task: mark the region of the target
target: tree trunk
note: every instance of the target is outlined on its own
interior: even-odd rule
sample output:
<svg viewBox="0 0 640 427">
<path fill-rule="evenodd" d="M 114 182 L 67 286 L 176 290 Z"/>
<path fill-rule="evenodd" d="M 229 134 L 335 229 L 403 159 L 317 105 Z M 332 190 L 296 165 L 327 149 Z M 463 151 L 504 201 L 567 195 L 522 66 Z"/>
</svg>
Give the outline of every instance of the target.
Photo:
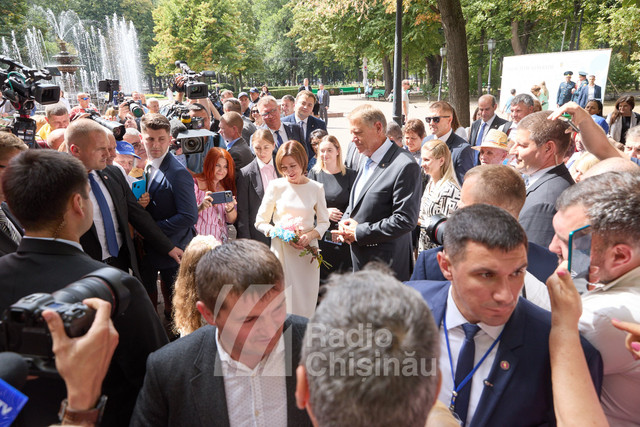
<svg viewBox="0 0 640 427">
<path fill-rule="evenodd" d="M 483 85 L 483 71 L 484 59 L 483 57 L 485 41 L 485 31 L 483 27 L 480 36 L 480 45 L 478 55 L 478 59 L 477 82 L 477 95 L 478 97 L 482 96 L 483 92 L 482 83 Z"/>
<path fill-rule="evenodd" d="M 511 44 L 515 55 L 520 55 L 524 54 L 524 50 L 521 44 L 518 32 L 519 26 L 519 21 L 515 20 L 511 22 Z"/>
<path fill-rule="evenodd" d="M 442 58 L 438 55 L 434 55 L 426 57 L 427 81 L 430 86 L 434 87 L 438 85 L 439 75 L 439 71 Z"/>
<path fill-rule="evenodd" d="M 390 94 L 393 87 L 393 73 L 390 59 L 388 55 L 384 55 L 383 60 L 383 76 L 385 87 L 385 98 Z"/>
<path fill-rule="evenodd" d="M 470 117 L 469 108 L 469 66 L 466 35 L 465 22 L 461 6 L 460 0 L 437 0 L 438 6 L 441 16 L 445 39 L 447 46 L 447 65 L 450 101 L 456 109 L 460 122 L 462 126 L 468 126 Z"/>
</svg>

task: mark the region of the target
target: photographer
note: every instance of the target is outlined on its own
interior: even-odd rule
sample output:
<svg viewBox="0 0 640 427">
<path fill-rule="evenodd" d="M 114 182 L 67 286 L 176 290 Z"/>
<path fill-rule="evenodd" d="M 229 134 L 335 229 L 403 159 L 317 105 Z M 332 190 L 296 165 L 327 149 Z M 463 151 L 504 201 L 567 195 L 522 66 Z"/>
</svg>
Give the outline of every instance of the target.
<svg viewBox="0 0 640 427">
<path fill-rule="evenodd" d="M 5 170 L 2 186 L 9 207 L 26 230 L 16 252 L 0 257 L 0 313 L 23 297 L 37 292 L 52 293 L 86 275 L 104 267 L 104 263 L 93 259 L 83 252 L 79 240 L 90 228 L 93 222 L 93 208 L 91 203 L 86 169 L 80 161 L 66 154 L 50 150 L 29 150 L 16 156 Z M 122 273 L 119 280 L 130 292 L 130 303 L 124 313 L 113 320 L 120 337 L 120 344 L 115 353 L 102 391 L 109 397 L 101 426 L 119 426 L 128 425 L 137 394 L 144 380 L 146 356 L 168 342 L 165 332 L 142 285 L 130 275 Z M 64 398 L 64 387 L 61 380 L 41 377 L 27 383 L 23 391 L 30 399 L 21 414 L 23 425 L 30 426 L 56 423 L 60 401 Z"/>
</svg>

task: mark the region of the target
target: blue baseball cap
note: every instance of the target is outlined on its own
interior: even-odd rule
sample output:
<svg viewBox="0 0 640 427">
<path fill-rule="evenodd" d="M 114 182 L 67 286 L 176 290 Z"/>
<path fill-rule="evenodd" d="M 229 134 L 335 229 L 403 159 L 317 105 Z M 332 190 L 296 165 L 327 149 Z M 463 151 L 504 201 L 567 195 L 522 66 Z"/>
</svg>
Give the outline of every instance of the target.
<svg viewBox="0 0 640 427">
<path fill-rule="evenodd" d="M 249 97 L 247 93 L 248 92 L 240 92 L 238 95 L 238 99 L 242 97 L 243 97 L 243 96 L 248 98 Z"/>
<path fill-rule="evenodd" d="M 125 141 L 116 141 L 116 153 L 122 155 L 131 155 L 135 157 L 136 158 L 140 159 L 141 158 L 137 155 L 135 153 L 134 147 L 129 143 Z"/>
</svg>

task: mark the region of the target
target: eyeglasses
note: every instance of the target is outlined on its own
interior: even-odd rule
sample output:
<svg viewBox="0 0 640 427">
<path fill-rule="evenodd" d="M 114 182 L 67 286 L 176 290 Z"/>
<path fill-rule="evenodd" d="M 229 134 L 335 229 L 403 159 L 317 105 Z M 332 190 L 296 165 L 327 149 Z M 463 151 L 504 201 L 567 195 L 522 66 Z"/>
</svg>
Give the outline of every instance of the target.
<svg viewBox="0 0 640 427">
<path fill-rule="evenodd" d="M 91 98 L 89 97 L 84 97 L 79 99 L 85 100 L 89 100 Z"/>
<path fill-rule="evenodd" d="M 279 109 L 275 108 L 261 114 L 262 117 L 265 118 L 278 112 L 278 110 Z"/>
<path fill-rule="evenodd" d="M 251 114 L 255 114 L 258 113 L 258 110 L 251 110 Z"/>
<path fill-rule="evenodd" d="M 432 117 L 425 117 L 425 120 L 427 124 L 431 123 L 432 120 L 435 124 L 439 123 L 442 118 L 448 118 L 452 116 L 434 116 Z"/>
</svg>

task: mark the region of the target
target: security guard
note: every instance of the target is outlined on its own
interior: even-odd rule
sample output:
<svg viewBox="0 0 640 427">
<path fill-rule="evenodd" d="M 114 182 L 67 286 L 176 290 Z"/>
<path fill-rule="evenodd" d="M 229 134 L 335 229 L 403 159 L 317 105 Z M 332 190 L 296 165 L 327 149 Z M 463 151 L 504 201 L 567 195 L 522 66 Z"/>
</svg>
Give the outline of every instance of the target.
<svg viewBox="0 0 640 427">
<path fill-rule="evenodd" d="M 585 89 L 588 84 L 587 77 L 587 73 L 583 71 L 579 71 L 579 79 L 577 83 L 576 88 L 573 92 L 572 101 L 578 103 L 582 92 Z"/>
<path fill-rule="evenodd" d="M 573 73 L 572 71 L 566 71 L 564 74 L 565 78 L 565 82 L 563 82 L 559 85 L 557 97 L 557 103 L 559 107 L 572 100 L 573 89 L 576 87 L 576 83 L 571 80 Z"/>
</svg>

